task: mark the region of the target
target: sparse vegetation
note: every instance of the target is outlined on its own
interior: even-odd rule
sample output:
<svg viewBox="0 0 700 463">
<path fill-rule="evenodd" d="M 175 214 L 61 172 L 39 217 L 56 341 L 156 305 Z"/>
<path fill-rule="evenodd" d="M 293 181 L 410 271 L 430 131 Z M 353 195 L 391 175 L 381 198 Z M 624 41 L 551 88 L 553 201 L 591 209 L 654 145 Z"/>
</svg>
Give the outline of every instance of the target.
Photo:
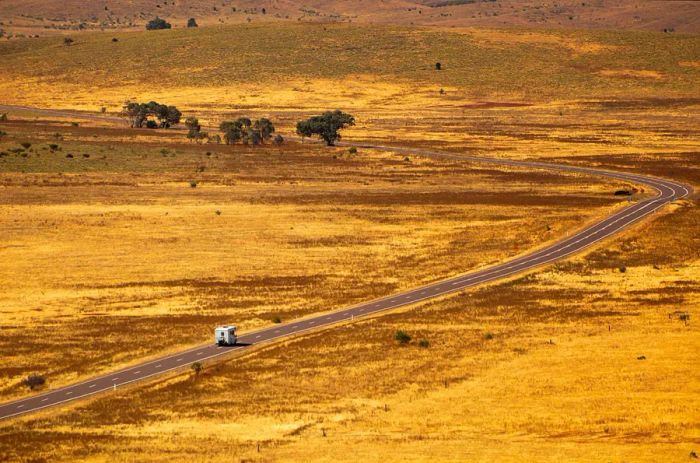
<svg viewBox="0 0 700 463">
<path fill-rule="evenodd" d="M 410 342 L 412 338 L 406 331 L 401 330 L 397 330 L 394 335 L 394 339 L 400 344 L 406 344 Z"/>
</svg>

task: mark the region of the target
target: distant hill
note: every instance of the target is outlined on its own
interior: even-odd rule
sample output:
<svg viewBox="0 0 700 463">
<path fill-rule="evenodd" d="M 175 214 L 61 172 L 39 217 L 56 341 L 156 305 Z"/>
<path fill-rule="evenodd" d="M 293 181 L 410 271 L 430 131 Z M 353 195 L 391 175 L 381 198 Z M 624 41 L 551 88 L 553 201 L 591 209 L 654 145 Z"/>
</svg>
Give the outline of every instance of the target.
<svg viewBox="0 0 700 463">
<path fill-rule="evenodd" d="M 199 25 L 224 24 L 259 21 L 323 21 L 450 26 L 477 26 L 600 29 L 627 29 L 695 33 L 700 33 L 700 1 L 688 0 L 412 0 L 267 0 L 92 0 L 1 0 L 0 5 L 0 27 L 6 34 L 36 34 L 45 35 L 52 32 L 103 29 L 143 29 L 146 22 L 158 16 L 170 21 L 174 28 L 186 27 L 187 18 L 194 17 Z"/>
</svg>

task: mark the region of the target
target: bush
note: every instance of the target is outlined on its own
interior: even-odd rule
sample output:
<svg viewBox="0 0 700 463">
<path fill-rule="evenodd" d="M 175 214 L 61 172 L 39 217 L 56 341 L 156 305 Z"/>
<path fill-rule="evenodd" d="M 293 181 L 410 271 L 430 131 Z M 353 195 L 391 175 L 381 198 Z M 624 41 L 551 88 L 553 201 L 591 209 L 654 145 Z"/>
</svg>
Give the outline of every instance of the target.
<svg viewBox="0 0 700 463">
<path fill-rule="evenodd" d="M 437 62 L 435 65 L 435 69 L 439 71 L 442 69 L 442 66 L 440 62 Z"/>
<path fill-rule="evenodd" d="M 196 18 L 189 18 L 187 22 L 187 27 L 190 28 L 194 28 L 198 27 L 198 25 L 195 19 Z"/>
<path fill-rule="evenodd" d="M 37 387 L 43 386 L 46 383 L 46 379 L 42 375 L 36 374 L 32 374 L 22 381 L 22 384 L 28 387 L 32 390 Z"/>
<path fill-rule="evenodd" d="M 282 321 L 280 317 L 279 316 L 276 316 L 272 317 L 271 321 L 276 324 L 280 324 Z"/>
<path fill-rule="evenodd" d="M 195 373 L 195 376 L 198 376 L 202 370 L 203 368 L 203 366 L 201 362 L 194 362 L 191 366 L 192 371 Z"/>
<path fill-rule="evenodd" d="M 198 186 L 198 182 L 193 180 L 189 182 L 191 188 L 196 188 Z"/>
<path fill-rule="evenodd" d="M 146 24 L 146 29 L 149 30 L 156 30 L 171 29 L 171 24 L 161 18 L 157 17 L 156 18 L 150 21 Z"/>
<path fill-rule="evenodd" d="M 118 42 L 120 40 L 117 38 L 112 38 L 111 42 L 112 41 L 114 43 Z"/>
<path fill-rule="evenodd" d="M 483 336 L 484 340 L 490 340 L 494 339 L 494 334 L 490 332 L 486 332 Z"/>
<path fill-rule="evenodd" d="M 412 338 L 411 337 L 408 333 L 402 330 L 397 330 L 393 338 L 401 344 L 406 344 L 410 342 Z"/>
<path fill-rule="evenodd" d="M 74 43 L 74 41 L 73 39 L 69 37 L 65 37 L 63 41 L 64 45 L 69 46 Z"/>
<path fill-rule="evenodd" d="M 48 144 L 49 148 L 53 151 L 56 151 L 61 149 L 59 145 L 51 143 L 52 144 Z"/>
<path fill-rule="evenodd" d="M 626 267 L 624 266 L 620 266 L 619 268 L 619 272 L 621 273 L 625 273 L 626 271 Z"/>
<path fill-rule="evenodd" d="M 430 342 L 426 339 L 421 339 L 419 342 L 419 346 L 422 348 L 427 348 L 430 346 Z"/>
<path fill-rule="evenodd" d="M 348 154 L 357 154 L 358 151 L 356 147 L 353 147 L 349 148 L 348 152 L 350 153 Z"/>
<path fill-rule="evenodd" d="M 2 113 L 1 115 L 0 113 L 0 122 L 6 122 L 8 121 L 8 117 L 6 113 Z"/>
<path fill-rule="evenodd" d="M 154 129 L 158 128 L 158 124 L 154 121 L 152 120 L 148 120 L 146 123 L 146 128 L 150 129 Z"/>
<path fill-rule="evenodd" d="M 23 142 L 19 144 L 23 147 L 23 148 L 28 149 L 32 146 L 32 144 L 28 142 Z"/>
<path fill-rule="evenodd" d="M 77 122 L 71 122 L 71 126 L 74 127 L 79 127 L 79 123 Z"/>
<path fill-rule="evenodd" d="M 276 135 L 273 141 L 274 144 L 278 146 L 283 144 L 284 143 L 284 139 L 283 136 L 278 134 L 279 135 Z"/>
</svg>

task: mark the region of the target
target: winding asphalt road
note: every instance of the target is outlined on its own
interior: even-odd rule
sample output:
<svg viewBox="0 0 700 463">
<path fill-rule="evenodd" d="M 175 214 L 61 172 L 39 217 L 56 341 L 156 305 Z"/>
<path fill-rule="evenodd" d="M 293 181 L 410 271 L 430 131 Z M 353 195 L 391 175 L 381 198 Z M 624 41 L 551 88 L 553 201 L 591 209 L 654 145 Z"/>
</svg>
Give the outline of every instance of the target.
<svg viewBox="0 0 700 463">
<path fill-rule="evenodd" d="M 277 325 L 239 336 L 239 346 L 221 347 L 212 344 L 203 345 L 91 379 L 0 405 L 0 420 L 36 411 L 118 388 L 125 385 L 188 366 L 197 361 L 201 362 L 234 353 L 250 350 L 255 345 L 375 314 L 455 292 L 484 283 L 500 279 L 559 260 L 585 249 L 629 227 L 672 201 L 690 195 L 691 188 L 673 181 L 636 174 L 558 164 L 465 156 L 419 149 L 374 145 L 342 144 L 346 146 L 353 146 L 392 151 L 404 154 L 458 159 L 473 162 L 519 167 L 562 171 L 607 177 L 648 186 L 659 192 L 656 196 L 630 205 L 608 217 L 560 241 L 533 252 L 484 269 L 460 275 L 354 306 Z"/>
</svg>

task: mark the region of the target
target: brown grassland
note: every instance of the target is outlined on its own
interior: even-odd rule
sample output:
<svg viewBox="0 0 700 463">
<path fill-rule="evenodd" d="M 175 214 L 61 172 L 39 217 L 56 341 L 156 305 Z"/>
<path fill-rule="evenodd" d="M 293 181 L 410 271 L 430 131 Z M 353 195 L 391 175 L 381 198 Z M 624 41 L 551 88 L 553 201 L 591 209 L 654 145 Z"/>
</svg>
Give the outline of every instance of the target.
<svg viewBox="0 0 700 463">
<path fill-rule="evenodd" d="M 188 144 L 180 131 L 130 131 L 118 122 L 54 116 L 31 110 L 10 110 L 0 144 L 0 278 L 0 396 L 6 399 L 26 394 L 17 383 L 32 370 L 48 375 L 51 387 L 209 339 L 212 325 L 231 319 L 246 330 L 368 299 L 502 260 L 555 239 L 623 205 L 611 192 L 627 185 L 596 178 L 488 166 L 364 149 L 357 153 L 300 143 L 251 148 Z M 687 461 L 700 451 L 700 377 L 696 368 L 700 347 L 696 317 L 700 301 L 700 209 L 694 196 L 588 252 L 554 266 L 377 317 L 272 344 L 235 359 L 208 365 L 199 377 L 187 372 L 91 400 L 0 424 L 0 456 L 12 461 L 302 461 Z M 648 33 L 416 29 L 365 26 L 261 25 L 122 35 L 112 51 L 106 34 L 84 34 L 69 48 L 50 38 L 0 43 L 6 65 L 0 72 L 0 103 L 95 111 L 103 105 L 113 114 L 125 98 L 152 99 L 178 105 L 213 126 L 224 117 L 270 115 L 286 136 L 295 121 L 321 109 L 340 107 L 357 115 L 358 125 L 345 133 L 347 138 L 489 156 L 541 159 L 637 171 L 700 185 L 700 129 L 699 68 L 681 63 L 697 62 L 698 36 Z M 392 340 L 398 328 L 414 337 L 407 346 Z M 31 332 L 39 326 L 54 334 L 39 343 Z M 443 72 L 431 69 L 436 60 L 446 63 Z"/>
</svg>

